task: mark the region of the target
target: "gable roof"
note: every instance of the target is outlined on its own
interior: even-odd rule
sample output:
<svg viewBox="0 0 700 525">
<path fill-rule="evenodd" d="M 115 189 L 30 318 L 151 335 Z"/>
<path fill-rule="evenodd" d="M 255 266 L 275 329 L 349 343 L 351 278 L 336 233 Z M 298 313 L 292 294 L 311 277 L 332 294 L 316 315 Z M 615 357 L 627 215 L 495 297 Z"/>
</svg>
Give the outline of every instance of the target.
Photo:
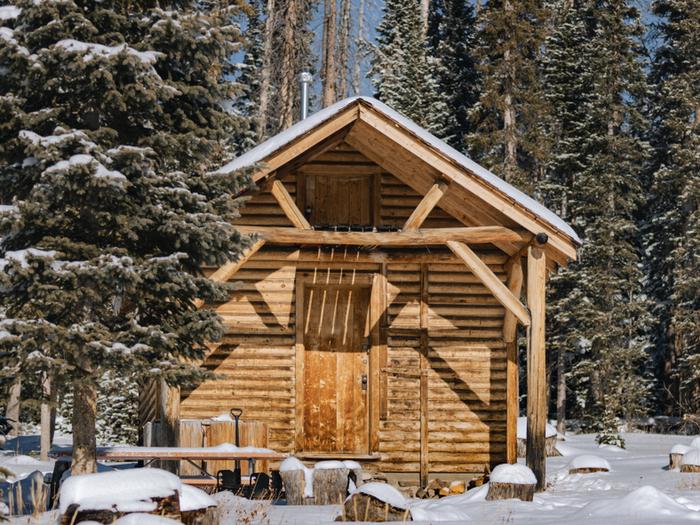
<svg viewBox="0 0 700 525">
<path fill-rule="evenodd" d="M 266 141 L 218 169 L 213 173 L 228 173 L 264 162 L 274 156 L 274 154 L 325 123 L 350 106 L 363 104 L 368 106 L 411 134 L 452 162 L 478 178 L 488 186 L 505 196 L 514 203 L 564 235 L 579 246 L 582 242 L 575 231 L 561 218 L 543 205 L 433 135 L 429 132 L 380 101 L 370 97 L 349 97 L 325 108 Z"/>
</svg>

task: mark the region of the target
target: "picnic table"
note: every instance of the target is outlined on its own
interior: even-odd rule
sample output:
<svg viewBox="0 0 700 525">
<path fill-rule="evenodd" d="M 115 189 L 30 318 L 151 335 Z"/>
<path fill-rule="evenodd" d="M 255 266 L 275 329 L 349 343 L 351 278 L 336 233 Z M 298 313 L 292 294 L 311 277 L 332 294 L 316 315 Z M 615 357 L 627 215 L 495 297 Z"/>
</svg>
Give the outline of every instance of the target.
<svg viewBox="0 0 700 525">
<path fill-rule="evenodd" d="M 98 447 L 96 453 L 96 459 L 110 461 L 143 461 L 146 467 L 156 461 L 184 461 L 194 466 L 202 474 L 202 478 L 183 478 L 184 483 L 198 485 L 216 480 L 216 474 L 213 475 L 206 470 L 206 461 L 222 460 L 231 461 L 249 461 L 249 472 L 254 472 L 255 462 L 259 460 L 281 461 L 285 459 L 288 455 L 268 449 L 252 447 L 237 447 L 231 444 L 224 444 L 212 447 L 134 447 L 130 446 Z M 72 447 L 53 448 L 49 454 L 56 457 L 67 457 L 72 456 Z M 196 461 L 202 462 L 201 466 Z"/>
</svg>

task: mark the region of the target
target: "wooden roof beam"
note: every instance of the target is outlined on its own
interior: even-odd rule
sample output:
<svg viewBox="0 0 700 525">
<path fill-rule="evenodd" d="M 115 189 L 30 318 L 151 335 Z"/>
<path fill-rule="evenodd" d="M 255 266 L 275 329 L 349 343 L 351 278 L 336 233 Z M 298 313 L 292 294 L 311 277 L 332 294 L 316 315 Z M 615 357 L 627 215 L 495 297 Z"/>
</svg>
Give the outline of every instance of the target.
<svg viewBox="0 0 700 525">
<path fill-rule="evenodd" d="M 512 292 L 467 245 L 461 242 L 455 241 L 447 241 L 447 245 L 454 254 L 461 259 L 473 274 L 491 291 L 495 298 L 525 326 L 530 326 L 530 315 L 527 309 L 517 297 Z"/>
<path fill-rule="evenodd" d="M 256 253 L 265 245 L 266 241 L 263 239 L 258 238 L 243 252 L 238 260 L 228 262 L 216 270 L 213 274 L 209 276 L 209 279 L 216 282 L 226 282 Z M 201 308 L 204 304 L 204 300 L 198 299 L 194 303 L 197 308 Z"/>
<path fill-rule="evenodd" d="M 437 182 L 429 190 L 418 205 L 413 211 L 403 226 L 403 231 L 415 231 L 420 227 L 428 216 L 437 205 L 444 195 L 449 185 L 444 182 Z"/>
<path fill-rule="evenodd" d="M 272 181 L 270 188 L 271 193 L 276 200 L 287 217 L 297 229 L 311 229 L 311 225 L 296 204 L 284 185 L 280 180 L 277 179 Z"/>
<path fill-rule="evenodd" d="M 410 231 L 386 232 L 347 232 L 308 230 L 296 228 L 278 227 L 238 226 L 237 229 L 243 234 L 251 235 L 256 234 L 262 239 L 274 244 L 327 245 L 378 246 L 388 247 L 442 245 L 449 241 L 457 241 L 466 243 L 483 244 L 493 243 L 501 241 L 510 242 L 521 242 L 524 238 L 518 233 L 502 226 L 490 226 L 455 228 L 425 229 Z"/>
</svg>

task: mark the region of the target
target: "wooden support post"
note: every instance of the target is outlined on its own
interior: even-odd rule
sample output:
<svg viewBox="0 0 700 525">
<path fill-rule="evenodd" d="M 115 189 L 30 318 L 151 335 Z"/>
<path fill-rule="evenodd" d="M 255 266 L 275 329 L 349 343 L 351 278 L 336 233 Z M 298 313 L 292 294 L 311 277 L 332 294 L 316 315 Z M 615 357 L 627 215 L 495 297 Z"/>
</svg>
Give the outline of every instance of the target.
<svg viewBox="0 0 700 525">
<path fill-rule="evenodd" d="M 372 344 L 370 354 L 370 434 L 369 449 L 371 453 L 379 450 L 379 426 L 382 415 L 386 413 L 386 374 L 381 371 L 386 367 L 387 353 L 387 347 L 382 328 L 384 322 L 387 306 L 387 290 L 386 265 L 382 265 L 381 270 L 374 274 L 372 283 L 370 313 L 370 331 Z"/>
<path fill-rule="evenodd" d="M 429 471 L 429 439 L 428 424 L 429 420 L 428 405 L 428 380 L 429 360 L 428 356 L 429 350 L 428 327 L 428 305 L 429 301 L 428 286 L 429 271 L 427 264 L 421 264 L 420 297 L 420 396 L 420 484 L 421 488 L 425 488 L 428 483 Z"/>
<path fill-rule="evenodd" d="M 256 253 L 265 245 L 265 239 L 257 239 L 254 243 L 245 250 L 237 261 L 232 261 L 223 265 L 212 274 L 209 279 L 216 282 L 226 282 Z M 195 305 L 197 308 L 201 308 L 205 302 L 200 299 L 195 300 Z"/>
<path fill-rule="evenodd" d="M 285 214 L 296 228 L 310 230 L 311 226 L 305 217 L 303 213 L 299 208 L 283 184 L 280 180 L 273 180 L 270 189 L 272 195 L 275 198 Z"/>
<path fill-rule="evenodd" d="M 409 217 L 403 227 L 403 231 L 414 231 L 419 228 L 444 195 L 448 186 L 445 182 L 438 182 L 431 187 Z"/>
<path fill-rule="evenodd" d="M 159 437 L 159 446 L 178 447 L 179 441 L 180 393 L 180 389 L 167 384 L 165 380 L 161 380 L 160 385 L 160 414 Z M 160 467 L 173 472 L 177 471 L 178 462 L 174 461 L 167 461 Z"/>
<path fill-rule="evenodd" d="M 531 324 L 528 331 L 527 366 L 527 435 L 526 458 L 527 467 L 531 468 L 537 478 L 537 491 L 543 491 L 545 487 L 546 473 L 545 430 L 547 412 L 546 395 L 547 391 L 546 376 L 545 332 L 545 293 L 547 268 L 546 263 L 546 256 L 543 248 L 535 245 L 528 248 L 527 297 L 531 318 Z"/>
<path fill-rule="evenodd" d="M 496 299 L 508 310 L 520 320 L 523 325 L 528 326 L 530 323 L 530 316 L 526 308 L 514 294 L 509 289 L 469 247 L 463 243 L 455 241 L 447 241 L 447 245 L 457 257 L 459 257 L 466 264 L 469 269 L 493 294 Z"/>
<path fill-rule="evenodd" d="M 507 425 L 506 440 L 507 444 L 506 459 L 508 463 L 515 463 L 517 459 L 517 418 L 519 414 L 519 373 L 517 331 L 517 318 L 507 309 L 505 316 L 503 330 L 503 339 L 506 344 L 507 362 Z M 520 254 L 510 259 L 507 266 L 508 274 L 507 286 L 516 298 L 520 298 L 523 284 L 523 273 Z"/>
</svg>

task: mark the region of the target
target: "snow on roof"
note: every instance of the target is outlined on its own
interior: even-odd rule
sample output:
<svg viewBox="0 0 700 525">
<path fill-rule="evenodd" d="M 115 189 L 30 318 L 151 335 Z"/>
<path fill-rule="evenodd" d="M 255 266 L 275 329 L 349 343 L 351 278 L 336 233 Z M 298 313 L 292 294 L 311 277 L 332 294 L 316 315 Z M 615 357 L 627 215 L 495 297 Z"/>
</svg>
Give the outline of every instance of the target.
<svg viewBox="0 0 700 525">
<path fill-rule="evenodd" d="M 325 108 L 266 141 L 213 172 L 216 173 L 229 173 L 262 162 L 279 149 L 324 123 L 349 106 L 362 102 L 372 107 L 460 166 L 478 177 L 492 187 L 504 194 L 515 202 L 572 239 L 580 245 L 581 240 L 575 231 L 563 220 L 543 205 L 453 148 L 412 121 L 378 100 L 371 97 L 360 96 L 347 98 Z"/>
<path fill-rule="evenodd" d="M 490 482 L 497 483 L 520 484 L 536 484 L 537 480 L 531 469 L 524 465 L 518 464 L 509 464 L 500 464 L 494 468 L 489 478 Z"/>
</svg>

